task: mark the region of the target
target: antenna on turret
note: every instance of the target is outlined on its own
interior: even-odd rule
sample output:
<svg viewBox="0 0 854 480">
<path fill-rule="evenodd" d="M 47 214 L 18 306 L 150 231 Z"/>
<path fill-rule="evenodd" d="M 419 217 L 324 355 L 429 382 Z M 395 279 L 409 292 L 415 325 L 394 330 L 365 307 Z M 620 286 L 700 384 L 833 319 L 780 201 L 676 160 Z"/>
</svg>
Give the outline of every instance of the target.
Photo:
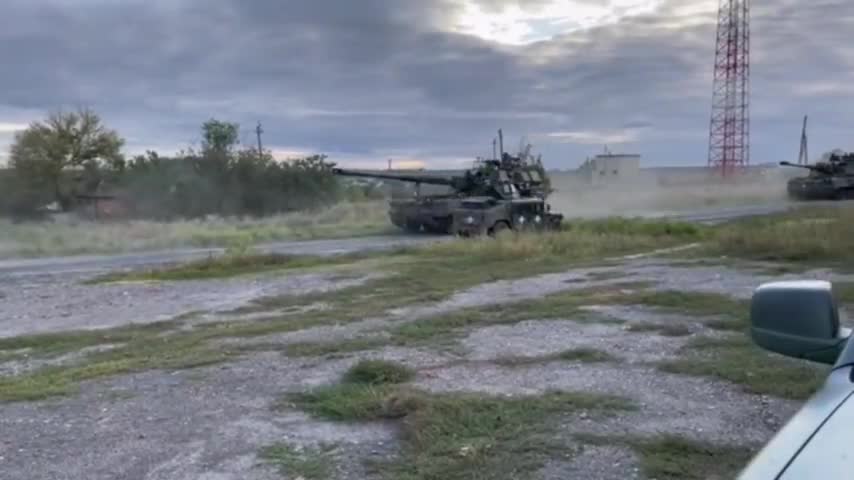
<svg viewBox="0 0 854 480">
<path fill-rule="evenodd" d="M 503 143 L 503 133 L 501 129 L 498 130 L 499 140 L 499 145 L 501 158 L 503 159 L 504 154 Z"/>
</svg>

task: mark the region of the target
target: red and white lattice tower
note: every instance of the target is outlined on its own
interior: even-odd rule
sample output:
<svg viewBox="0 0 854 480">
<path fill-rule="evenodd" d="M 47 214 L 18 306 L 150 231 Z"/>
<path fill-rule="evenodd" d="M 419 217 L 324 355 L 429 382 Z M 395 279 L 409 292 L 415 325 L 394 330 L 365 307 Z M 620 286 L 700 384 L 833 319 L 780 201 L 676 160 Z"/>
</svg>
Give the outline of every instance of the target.
<svg viewBox="0 0 854 480">
<path fill-rule="evenodd" d="M 710 131 L 708 165 L 712 168 L 719 170 L 722 176 L 729 176 L 749 164 L 750 157 L 749 148 L 749 99 L 750 57 L 749 0 L 720 0 L 715 60 L 713 96 Z"/>
</svg>

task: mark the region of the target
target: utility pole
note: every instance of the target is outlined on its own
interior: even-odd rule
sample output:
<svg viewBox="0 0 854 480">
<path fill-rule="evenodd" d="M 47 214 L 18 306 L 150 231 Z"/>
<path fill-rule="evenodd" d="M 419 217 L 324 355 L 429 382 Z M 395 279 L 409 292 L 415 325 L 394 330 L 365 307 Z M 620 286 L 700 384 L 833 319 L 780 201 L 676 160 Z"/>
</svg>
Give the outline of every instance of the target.
<svg viewBox="0 0 854 480">
<path fill-rule="evenodd" d="M 800 151 L 799 156 L 798 164 L 805 165 L 809 164 L 808 153 L 807 125 L 808 116 L 804 117 L 801 139 Z"/>
<path fill-rule="evenodd" d="M 498 159 L 497 154 L 497 140 L 494 138 L 492 142 L 493 157 L 492 155 L 493 160 L 494 160 Z"/>
<path fill-rule="evenodd" d="M 256 131 L 258 148 L 258 155 L 259 159 L 261 159 L 263 154 L 261 135 L 263 132 L 260 121 L 259 121 L 256 127 Z"/>
</svg>

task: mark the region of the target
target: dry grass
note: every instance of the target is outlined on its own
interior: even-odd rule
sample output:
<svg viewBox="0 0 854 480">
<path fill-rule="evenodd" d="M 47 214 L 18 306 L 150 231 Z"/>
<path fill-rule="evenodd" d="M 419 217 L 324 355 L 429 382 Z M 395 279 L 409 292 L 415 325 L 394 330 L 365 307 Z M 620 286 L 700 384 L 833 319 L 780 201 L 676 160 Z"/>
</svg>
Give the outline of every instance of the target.
<svg viewBox="0 0 854 480">
<path fill-rule="evenodd" d="M 247 245 L 278 241 L 359 236 L 395 232 L 388 219 L 385 202 L 367 202 L 355 204 L 340 204 L 315 213 L 297 213 L 258 219 L 247 219 L 212 217 L 205 219 L 168 222 L 136 221 L 109 223 L 85 221 L 16 224 L 0 219 L 0 257 L 111 253 L 183 247 L 228 247 L 236 244 Z"/>
<path fill-rule="evenodd" d="M 839 205 L 823 209 L 815 208 L 806 208 L 790 213 L 746 220 L 719 227 L 714 230 L 709 247 L 711 253 L 767 261 L 826 263 L 850 263 L 854 258 L 854 207 Z"/>
<path fill-rule="evenodd" d="M 650 250 L 692 242 L 703 238 L 704 229 L 688 223 L 635 219 L 608 218 L 597 220 L 569 220 L 561 231 L 532 234 L 512 234 L 497 239 L 481 238 L 462 241 L 437 243 L 426 247 L 422 250 L 425 254 L 446 257 L 460 257 L 475 258 L 493 261 L 509 261 L 555 259 L 568 259 L 577 260 L 600 259 L 604 256 L 625 254 Z"/>
</svg>

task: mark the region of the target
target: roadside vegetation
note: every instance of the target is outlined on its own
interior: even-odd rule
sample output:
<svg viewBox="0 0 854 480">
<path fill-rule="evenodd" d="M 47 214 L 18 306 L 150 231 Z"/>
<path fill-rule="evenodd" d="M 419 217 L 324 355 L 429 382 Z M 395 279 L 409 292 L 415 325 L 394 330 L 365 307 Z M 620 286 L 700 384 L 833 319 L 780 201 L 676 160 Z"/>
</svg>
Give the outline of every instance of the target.
<svg viewBox="0 0 854 480">
<path fill-rule="evenodd" d="M 240 248 L 278 241 L 310 240 L 324 238 L 348 238 L 384 234 L 397 234 L 398 230 L 389 225 L 386 203 L 380 201 L 340 203 L 312 211 L 274 215 L 261 218 L 228 218 L 220 216 L 163 222 L 150 220 L 131 220 L 118 223 L 80 220 L 51 223 L 16 223 L 0 218 L 0 258 L 135 252 L 185 247 L 208 248 Z"/>
<path fill-rule="evenodd" d="M 739 258 L 778 262 L 805 263 L 850 268 L 854 258 L 854 207 L 847 205 L 836 205 L 824 208 L 806 207 L 787 213 L 737 221 L 714 228 L 706 253 L 714 255 L 726 255 Z"/>
</svg>

